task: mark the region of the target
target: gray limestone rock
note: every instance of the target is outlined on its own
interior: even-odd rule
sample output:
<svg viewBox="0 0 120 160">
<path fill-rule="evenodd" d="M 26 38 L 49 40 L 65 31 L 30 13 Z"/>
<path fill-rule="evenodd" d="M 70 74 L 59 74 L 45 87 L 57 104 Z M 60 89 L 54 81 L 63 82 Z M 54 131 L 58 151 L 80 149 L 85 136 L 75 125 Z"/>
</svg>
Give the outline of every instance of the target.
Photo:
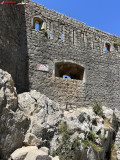
<svg viewBox="0 0 120 160">
<path fill-rule="evenodd" d="M 25 159 L 23 160 L 52 160 L 51 157 L 48 156 L 47 153 L 46 153 L 41 150 L 36 150 L 32 151 L 28 152 L 28 153 Z"/>
<path fill-rule="evenodd" d="M 34 146 L 29 146 L 27 147 L 23 147 L 16 150 L 11 154 L 10 158 L 13 160 L 24 160 L 28 152 L 35 150 L 38 150 L 38 148 Z"/>
<path fill-rule="evenodd" d="M 25 141 L 24 141 L 26 145 L 35 145 L 37 146 L 45 142 L 46 141 L 50 141 L 54 135 L 55 130 L 56 132 L 56 127 L 61 119 L 63 115 L 62 114 L 62 110 L 61 112 L 59 104 L 56 103 L 51 100 L 44 95 L 36 91 L 32 91 L 30 92 L 29 92 L 18 95 L 18 103 L 20 108 L 24 113 L 26 115 L 30 118 L 31 122 L 31 124 L 27 134 L 26 133 Z"/>
<path fill-rule="evenodd" d="M 10 154 L 11 153 L 16 149 L 22 146 L 26 131 L 28 130 L 29 126 L 29 121 L 26 116 L 22 112 L 18 110 L 17 101 L 17 97 L 16 90 L 14 87 L 14 83 L 10 74 L 7 73 L 0 69 L 0 156 L 5 160 L 7 160 Z"/>
</svg>

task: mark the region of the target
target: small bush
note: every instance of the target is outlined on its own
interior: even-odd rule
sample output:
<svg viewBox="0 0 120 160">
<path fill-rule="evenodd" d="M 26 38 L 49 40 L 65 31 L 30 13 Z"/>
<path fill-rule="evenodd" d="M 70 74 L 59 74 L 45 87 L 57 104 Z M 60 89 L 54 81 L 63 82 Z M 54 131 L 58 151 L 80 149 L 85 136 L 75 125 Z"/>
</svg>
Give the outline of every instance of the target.
<svg viewBox="0 0 120 160">
<path fill-rule="evenodd" d="M 103 138 L 103 135 L 100 133 L 98 134 L 99 138 Z"/>
<path fill-rule="evenodd" d="M 95 151 L 100 152 L 103 148 L 93 142 L 88 139 L 82 139 L 82 143 L 84 144 L 83 147 L 85 148 L 89 146 L 91 146 Z"/>
<path fill-rule="evenodd" d="M 96 136 L 96 134 L 92 131 L 90 131 L 87 137 L 88 137 L 88 139 L 94 142 L 95 142 Z"/>
<path fill-rule="evenodd" d="M 95 151 L 100 152 L 103 148 L 91 141 L 90 140 L 89 144 Z"/>
<path fill-rule="evenodd" d="M 83 147 L 86 148 L 89 144 L 89 140 L 87 139 L 82 138 L 81 141 L 84 145 Z"/>
<path fill-rule="evenodd" d="M 62 136 L 62 140 L 61 143 L 60 143 L 58 148 L 56 149 L 58 150 L 53 151 L 52 155 L 53 157 L 57 155 L 60 157 L 60 160 L 74 160 L 76 156 L 75 152 L 78 150 L 80 150 L 80 142 L 78 137 L 73 140 L 73 142 L 71 142 L 70 136 L 71 134 L 69 130 L 68 125 L 65 123 L 63 123 L 58 126 L 59 130 L 59 134 L 63 135 Z"/>
<path fill-rule="evenodd" d="M 93 104 L 92 105 L 94 113 L 95 113 L 99 116 L 103 117 L 104 116 L 102 107 L 100 103 L 101 102 L 99 102 L 95 100 Z"/>
<path fill-rule="evenodd" d="M 66 133 L 68 130 L 68 124 L 67 126 L 66 122 L 65 122 L 61 124 L 59 124 L 58 129 L 59 129 L 59 133 L 62 134 Z"/>
</svg>

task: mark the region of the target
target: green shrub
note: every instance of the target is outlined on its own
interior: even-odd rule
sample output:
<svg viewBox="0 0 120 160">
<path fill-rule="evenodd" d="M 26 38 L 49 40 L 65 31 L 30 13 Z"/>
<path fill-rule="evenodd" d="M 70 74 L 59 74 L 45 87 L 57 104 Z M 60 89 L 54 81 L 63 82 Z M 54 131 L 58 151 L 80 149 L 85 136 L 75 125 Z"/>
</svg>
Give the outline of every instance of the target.
<svg viewBox="0 0 120 160">
<path fill-rule="evenodd" d="M 58 127 L 60 135 L 61 134 L 65 134 L 68 130 L 68 126 L 66 122 L 65 122 L 61 124 L 60 123 Z"/>
<path fill-rule="evenodd" d="M 93 104 L 92 105 L 94 113 L 98 115 L 99 116 L 103 117 L 104 116 L 102 107 L 100 103 L 101 102 L 99 102 L 95 100 Z"/>
<path fill-rule="evenodd" d="M 84 145 L 83 147 L 86 148 L 89 144 L 89 140 L 87 139 L 82 138 L 81 141 Z"/>
<path fill-rule="evenodd" d="M 95 143 L 95 139 L 97 138 L 96 134 L 92 131 L 91 130 L 88 134 L 88 135 L 86 139 L 82 138 L 81 142 L 83 143 L 83 147 L 85 148 L 89 146 L 91 146 L 94 150 L 98 151 L 98 152 L 102 150 L 102 147 L 101 147 Z"/>
<path fill-rule="evenodd" d="M 89 140 L 95 142 L 96 136 L 96 134 L 92 131 L 90 131 L 87 137 L 88 137 Z"/>
<path fill-rule="evenodd" d="M 89 144 L 95 151 L 100 152 L 103 148 L 91 141 L 89 141 Z"/>
<path fill-rule="evenodd" d="M 62 140 L 61 143 L 60 143 L 58 148 L 56 149 L 58 150 L 53 151 L 52 155 L 53 157 L 57 155 L 60 157 L 60 160 L 74 160 L 76 155 L 75 152 L 80 149 L 80 142 L 78 137 L 73 140 L 73 142 L 71 142 L 70 136 L 71 134 L 69 130 L 68 125 L 65 123 L 63 123 L 58 126 L 59 130 L 59 134 L 63 135 L 62 136 Z"/>
<path fill-rule="evenodd" d="M 103 148 L 96 144 L 95 143 L 95 142 L 90 141 L 88 138 L 86 139 L 82 139 L 81 143 L 82 141 L 83 145 L 84 149 L 85 148 L 89 146 L 91 146 L 94 150 L 98 152 L 102 150 Z"/>
<path fill-rule="evenodd" d="M 98 134 L 99 138 L 103 138 L 103 135 L 100 133 Z"/>
</svg>

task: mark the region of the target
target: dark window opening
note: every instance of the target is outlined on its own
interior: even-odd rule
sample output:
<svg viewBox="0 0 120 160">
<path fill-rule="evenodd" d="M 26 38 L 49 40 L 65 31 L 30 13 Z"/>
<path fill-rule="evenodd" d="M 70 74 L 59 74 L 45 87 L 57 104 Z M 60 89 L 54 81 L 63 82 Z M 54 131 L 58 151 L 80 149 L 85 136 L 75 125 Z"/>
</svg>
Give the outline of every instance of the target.
<svg viewBox="0 0 120 160">
<path fill-rule="evenodd" d="M 36 30 L 41 30 L 43 25 L 43 20 L 37 17 L 35 17 L 34 20 L 33 24 L 33 28 Z"/>
<path fill-rule="evenodd" d="M 58 77 L 69 79 L 83 80 L 84 74 L 84 68 L 82 66 L 69 62 L 57 62 L 55 65 L 55 76 Z"/>
<path fill-rule="evenodd" d="M 106 52 L 110 52 L 110 44 L 108 43 L 105 44 L 106 50 Z"/>
<path fill-rule="evenodd" d="M 118 50 L 118 45 L 116 44 L 114 44 L 114 47 L 117 52 Z"/>
</svg>

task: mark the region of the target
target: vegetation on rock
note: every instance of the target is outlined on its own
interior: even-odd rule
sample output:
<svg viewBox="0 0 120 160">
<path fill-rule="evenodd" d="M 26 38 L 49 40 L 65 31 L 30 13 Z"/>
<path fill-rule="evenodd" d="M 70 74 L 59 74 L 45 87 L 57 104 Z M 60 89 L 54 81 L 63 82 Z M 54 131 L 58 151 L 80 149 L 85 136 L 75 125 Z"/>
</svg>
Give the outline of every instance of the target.
<svg viewBox="0 0 120 160">
<path fill-rule="evenodd" d="M 101 117 L 103 117 L 104 116 L 103 111 L 101 104 L 101 103 L 96 100 L 94 100 L 94 102 L 92 104 L 93 109 L 94 113 Z"/>
<path fill-rule="evenodd" d="M 54 156 L 59 155 L 60 159 L 61 160 L 74 160 L 76 155 L 76 151 L 80 149 L 80 141 L 78 137 L 74 138 L 72 142 L 71 141 L 70 137 L 71 133 L 70 132 L 67 124 L 66 123 L 62 123 L 64 124 L 59 125 L 59 132 L 62 136 L 62 141 L 58 148 L 56 149 L 58 150 L 53 151 L 52 156 Z"/>
<path fill-rule="evenodd" d="M 117 153 L 116 153 L 119 147 L 118 145 L 114 145 L 113 143 L 111 150 L 111 156 L 110 160 L 116 160 L 117 158 Z"/>
</svg>

